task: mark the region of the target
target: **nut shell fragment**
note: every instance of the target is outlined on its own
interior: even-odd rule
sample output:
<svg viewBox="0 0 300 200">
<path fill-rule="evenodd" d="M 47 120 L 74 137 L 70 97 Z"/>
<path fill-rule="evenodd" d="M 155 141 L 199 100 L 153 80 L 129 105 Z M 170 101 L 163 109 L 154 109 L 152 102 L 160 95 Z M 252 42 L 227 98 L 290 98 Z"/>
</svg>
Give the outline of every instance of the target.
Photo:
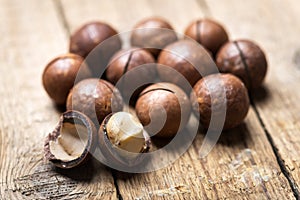
<svg viewBox="0 0 300 200">
<path fill-rule="evenodd" d="M 52 133 L 49 134 L 46 138 L 44 147 L 45 157 L 50 161 L 56 166 L 60 168 L 72 168 L 80 165 L 86 162 L 90 157 L 90 153 L 94 150 L 96 143 L 96 129 L 92 121 L 88 117 L 81 113 L 77 111 L 68 111 L 63 113 L 58 124 Z"/>
<path fill-rule="evenodd" d="M 103 121 L 98 132 L 99 146 L 108 163 L 117 166 L 128 167 L 132 166 L 136 166 L 143 161 L 143 154 L 149 151 L 151 144 L 150 138 L 147 133 L 143 128 L 139 121 L 130 114 L 125 112 L 116 112 L 118 113 L 113 113 L 107 116 Z"/>
</svg>

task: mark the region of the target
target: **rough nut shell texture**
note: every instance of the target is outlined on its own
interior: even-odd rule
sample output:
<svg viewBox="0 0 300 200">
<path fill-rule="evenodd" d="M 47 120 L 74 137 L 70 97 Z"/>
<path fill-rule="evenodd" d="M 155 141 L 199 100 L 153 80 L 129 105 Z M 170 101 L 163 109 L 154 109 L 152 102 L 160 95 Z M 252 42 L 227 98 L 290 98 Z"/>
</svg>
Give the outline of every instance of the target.
<svg viewBox="0 0 300 200">
<path fill-rule="evenodd" d="M 189 100 L 184 91 L 183 91 L 177 86 L 173 84 L 169 83 L 157 83 L 150 86 L 143 90 L 137 102 L 136 107 L 136 112 L 139 119 L 143 125 L 149 127 L 145 127 L 149 134 L 152 135 L 156 134 L 156 136 L 161 137 L 171 137 L 175 136 L 177 132 L 183 129 L 187 123 L 190 115 L 191 105 Z M 160 130 L 157 128 L 161 128 Z"/>
<path fill-rule="evenodd" d="M 238 78 L 233 75 L 229 74 L 214 74 L 203 78 L 196 83 L 191 94 L 191 99 L 193 110 L 200 118 L 200 121 L 204 128 L 208 128 L 210 123 L 212 112 L 211 108 L 213 103 L 216 109 L 215 111 L 218 115 L 218 108 L 225 99 L 218 98 L 223 94 L 222 86 L 217 84 L 222 84 L 225 90 L 226 96 L 226 114 L 225 121 L 223 129 L 229 129 L 234 127 L 238 125 L 243 121 L 247 114 L 249 107 L 249 99 L 248 95 L 247 90 L 242 81 Z M 207 85 L 217 85 L 210 91 Z M 211 93 L 214 92 L 213 96 L 218 99 L 211 99 Z M 216 123 L 221 123 L 220 121 Z"/>
<path fill-rule="evenodd" d="M 110 83 L 102 79 L 90 78 L 91 79 L 86 79 L 82 81 L 75 85 L 68 97 L 67 104 L 67 110 L 76 110 L 81 112 L 85 114 L 90 117 L 92 121 L 99 125 L 105 117 L 113 111 L 118 111 L 122 110 L 123 106 L 123 100 L 119 91 Z"/>
</svg>

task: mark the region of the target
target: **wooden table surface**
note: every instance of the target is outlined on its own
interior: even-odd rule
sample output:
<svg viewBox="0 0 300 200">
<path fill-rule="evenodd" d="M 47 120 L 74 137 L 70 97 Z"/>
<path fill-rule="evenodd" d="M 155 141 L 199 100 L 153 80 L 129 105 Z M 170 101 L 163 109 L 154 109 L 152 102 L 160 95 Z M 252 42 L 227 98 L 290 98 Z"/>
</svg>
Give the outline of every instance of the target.
<svg viewBox="0 0 300 200">
<path fill-rule="evenodd" d="M 298 0 L 253 0 L 249 1 L 231 0 L 178 0 L 89 0 L 85 1 L 73 0 L 0 0 L 0 139 L 0 199 L 173 199 L 299 199 L 300 171 L 300 95 L 299 89 L 300 73 L 300 4 Z M 41 82 L 41 75 L 45 65 L 54 57 L 68 51 L 69 34 L 85 22 L 92 20 L 100 20 L 110 23 L 120 32 L 129 31 L 138 20 L 153 15 L 163 17 L 170 21 L 177 32 L 182 33 L 190 21 L 203 17 L 211 17 L 222 23 L 228 29 L 231 39 L 246 38 L 252 39 L 262 46 L 268 57 L 269 69 L 264 86 L 253 94 L 254 100 L 244 124 L 233 130 L 224 133 L 215 147 L 205 159 L 199 159 L 199 149 L 203 140 L 203 134 L 198 134 L 193 144 L 185 154 L 171 165 L 155 172 L 133 175 L 126 178 L 94 161 L 87 166 L 75 171 L 62 171 L 55 168 L 43 158 L 43 140 L 56 124 L 60 115 L 44 91 Z"/>
</svg>

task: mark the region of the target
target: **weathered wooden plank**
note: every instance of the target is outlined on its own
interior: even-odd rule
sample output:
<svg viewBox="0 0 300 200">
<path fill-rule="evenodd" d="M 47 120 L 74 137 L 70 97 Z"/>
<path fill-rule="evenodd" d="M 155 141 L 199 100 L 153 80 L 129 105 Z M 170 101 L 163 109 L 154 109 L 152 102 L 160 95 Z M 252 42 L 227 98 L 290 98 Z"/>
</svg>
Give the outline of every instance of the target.
<svg viewBox="0 0 300 200">
<path fill-rule="evenodd" d="M 0 33 L 1 37 L 0 70 L 1 81 L 0 88 L 1 103 L 0 110 L 0 199 L 67 199 L 95 197 L 110 198 L 116 198 L 116 192 L 111 174 L 103 167 L 96 163 L 87 169 L 82 169 L 70 172 L 58 171 L 43 159 L 43 145 L 45 136 L 52 130 L 58 121 L 59 115 L 43 88 L 41 82 L 41 77 L 44 67 L 51 58 L 67 51 L 67 36 L 58 17 L 53 1 L 27 0 L 29 1 L 4 0 L 0 2 Z"/>
<path fill-rule="evenodd" d="M 285 2 L 267 0 L 263 1 L 251 1 L 243 2 L 234 0 L 223 2 L 212 0 L 207 1 L 213 15 L 224 22 L 227 26 L 233 38 L 251 38 L 259 43 L 265 50 L 268 57 L 269 65 L 269 72 L 264 87 L 253 93 L 255 104 L 258 110 L 258 114 L 262 120 L 267 131 L 270 135 L 274 144 L 274 148 L 280 158 L 283 168 L 287 172 L 296 193 L 299 198 L 300 172 L 300 142 L 299 136 L 300 125 L 299 121 L 300 117 L 300 107 L 299 103 L 300 95 L 299 91 L 300 65 L 300 44 L 299 40 L 300 24 L 299 20 L 300 12 L 299 1 L 293 0 Z M 228 9 L 228 5 L 231 5 L 231 9 Z"/>
<path fill-rule="evenodd" d="M 224 133 L 215 147 L 206 159 L 199 159 L 199 148 L 203 141 L 203 134 L 198 135 L 192 147 L 178 160 L 173 164 L 163 169 L 149 173 L 135 175 L 129 178 L 122 179 L 118 179 L 118 183 L 120 191 L 124 199 L 131 199 L 135 198 L 140 199 L 293 199 L 293 195 L 289 186 L 285 178 L 281 172 L 272 153 L 272 149 L 266 143 L 266 139 L 263 135 L 263 131 L 255 117 L 253 110 L 251 110 L 245 124 L 234 130 Z"/>
<path fill-rule="evenodd" d="M 203 133 L 198 135 L 192 147 L 178 160 L 172 165 L 160 170 L 154 172 L 134 175 L 125 179 L 119 178 L 117 181 L 121 196 L 125 199 L 212 199 L 220 198 L 241 199 L 249 198 L 270 199 L 291 199 L 294 197 L 287 180 L 281 172 L 268 140 L 261 125 L 252 109 L 247 118 L 245 124 L 234 130 L 224 133 L 220 141 L 206 159 L 200 159 L 198 153 L 201 144 L 203 140 Z M 147 16 L 158 15 L 166 18 L 173 24 L 177 31 L 182 33 L 185 26 L 193 19 L 211 13 L 206 8 L 200 9 L 197 5 L 205 5 L 202 1 L 198 4 L 194 1 L 175 2 L 166 0 L 164 1 L 89 1 L 83 5 L 74 0 L 62 0 L 63 8 L 65 12 L 66 20 L 72 31 L 83 23 L 92 19 L 97 19 L 106 21 L 110 23 L 120 31 L 129 30 L 140 19 Z M 233 12 L 229 3 L 226 8 L 229 12 Z M 239 25 L 236 22 L 236 29 Z"/>
<path fill-rule="evenodd" d="M 67 21 L 71 31 L 73 31 L 83 24 L 89 21 L 97 20 L 104 21 L 110 24 L 118 30 L 119 32 L 130 31 L 135 24 L 140 20 L 145 17 L 154 16 L 162 16 L 169 21 L 177 28 L 179 33 L 183 33 L 186 25 L 187 27 L 187 21 L 183 19 L 191 18 L 192 19 L 204 15 L 200 12 L 182 12 L 178 18 L 174 21 L 174 12 L 173 7 L 175 6 L 184 10 L 184 4 L 178 2 L 174 4 L 174 3 L 167 1 L 144 1 L 146 0 L 138 1 L 124 1 L 120 0 L 108 1 L 107 0 L 101 1 L 88 1 L 84 3 L 75 3 L 71 0 L 61 0 Z M 198 4 L 194 1 L 188 2 L 189 8 L 198 9 Z M 152 12 L 151 7 L 155 7 L 156 11 L 155 13 Z M 123 11 L 124 7 L 129 8 L 130 6 L 130 10 L 124 10 Z"/>
</svg>

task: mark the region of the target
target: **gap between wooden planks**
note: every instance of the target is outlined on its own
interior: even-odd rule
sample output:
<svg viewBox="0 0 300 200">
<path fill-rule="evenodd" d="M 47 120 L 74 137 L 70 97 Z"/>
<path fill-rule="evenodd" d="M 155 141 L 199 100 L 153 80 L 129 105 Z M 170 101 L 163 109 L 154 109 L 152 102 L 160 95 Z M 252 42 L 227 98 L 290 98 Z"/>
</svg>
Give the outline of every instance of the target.
<svg viewBox="0 0 300 200">
<path fill-rule="evenodd" d="M 54 128 L 59 118 L 59 114 L 44 91 L 41 81 L 41 77 L 44 67 L 54 56 L 66 52 L 68 44 L 68 36 L 63 28 L 53 1 L 30 0 L 26 1 L 10 0 L 1 0 L 0 5 L 0 23 L 2 27 L 0 31 L 1 35 L 0 72 L 1 79 L 0 90 L 1 99 L 0 114 L 0 199 L 63 199 L 88 198 L 116 199 L 117 194 L 111 174 L 107 169 L 98 163 L 91 163 L 89 167 L 69 172 L 56 169 L 43 159 L 43 145 L 45 136 Z"/>
<path fill-rule="evenodd" d="M 174 25 L 175 29 L 182 32 L 184 28 L 191 20 L 201 16 L 212 13 L 208 8 L 210 4 L 203 1 L 189 1 L 184 3 L 169 1 L 115 1 L 107 3 L 104 1 L 100 2 L 96 1 L 91 1 L 87 4 L 81 5 L 75 4 L 68 0 L 62 0 L 67 23 L 71 26 L 69 26 L 72 32 L 81 24 L 89 20 L 100 19 L 109 22 L 122 31 L 128 30 L 140 19 L 147 16 L 156 15 L 162 16 L 169 20 Z M 176 163 L 167 169 L 152 173 L 137 176 L 140 178 L 134 177 L 128 180 L 117 180 L 120 193 L 123 197 L 128 198 L 138 197 L 140 192 L 143 198 L 149 198 L 156 197 L 160 195 L 164 196 L 164 193 L 160 194 L 155 191 L 165 191 L 168 198 L 170 188 L 174 187 L 176 179 L 183 179 L 181 183 L 187 183 L 188 177 L 183 178 L 179 174 L 184 171 L 181 167 L 177 174 L 175 168 L 179 165 Z M 272 148 L 257 118 L 256 114 L 249 114 L 248 119 L 255 122 L 248 122 L 247 124 L 256 122 L 256 126 L 254 126 L 250 129 L 251 135 L 255 132 L 260 132 L 253 141 L 262 141 L 261 146 L 255 147 L 264 149 L 267 145 L 268 152 L 259 155 L 262 165 L 267 164 L 265 157 L 270 157 L 279 170 Z M 220 197 L 241 197 L 248 192 L 241 192 L 236 194 L 232 191 L 234 187 L 227 189 L 224 183 L 220 188 L 207 192 L 205 189 L 200 192 L 202 187 L 197 181 L 193 184 L 195 188 L 191 190 L 194 196 L 211 198 Z M 268 198 L 279 197 L 269 191 L 268 186 L 260 192 L 255 192 L 256 187 L 249 193 L 261 194 Z M 198 168 L 205 170 L 206 165 L 196 164 L 199 162 L 188 159 L 187 163 L 196 163 L 195 171 Z M 227 152 L 220 155 L 225 156 L 224 154 L 235 155 L 242 150 L 240 149 L 236 151 L 230 148 Z M 212 152 L 207 159 L 212 158 L 216 159 L 218 154 Z M 248 146 L 249 141 L 245 140 L 245 150 L 253 148 Z M 290 189 L 288 194 L 284 194 L 283 197 L 292 197 Z M 207 171 L 206 177 L 209 177 L 214 169 Z M 107 12 L 99 13 L 100 8 L 106 8 Z M 201 138 L 198 138 L 194 144 L 201 144 Z M 224 3 L 225 10 L 230 10 L 229 5 Z M 190 156 L 197 160 L 197 152 Z M 218 170 L 213 177 L 217 177 L 221 174 Z M 162 179 L 156 180 L 155 177 L 160 177 L 164 175 L 166 177 Z M 218 146 L 214 150 L 220 148 L 219 151 L 224 151 L 222 147 Z M 282 173 L 282 182 L 287 183 Z M 121 12 L 126 10 L 131 12 Z M 191 154 L 192 149 L 187 154 Z M 178 192 L 174 192 L 175 197 Z M 199 174 L 195 172 L 194 176 Z M 246 131 L 241 129 L 241 132 Z M 276 184 L 281 184 L 280 181 Z M 177 176 L 173 177 L 175 173 Z M 183 197 L 179 195 L 178 198 Z M 198 4 L 201 6 L 199 9 Z M 238 22 L 234 25 L 237 26 Z M 203 10 L 200 9 L 202 6 Z"/>
<path fill-rule="evenodd" d="M 92 164 L 93 174 L 80 171 L 83 178 L 73 173 L 54 170 L 48 163 L 43 161 L 42 147 L 41 142 L 46 134 L 53 128 L 57 120 L 58 116 L 40 84 L 40 76 L 47 61 L 57 54 L 66 51 L 68 40 L 62 24 L 62 13 L 66 16 L 65 27 L 69 26 L 73 30 L 89 19 L 99 19 L 109 22 L 120 30 L 129 30 L 138 19 L 155 14 L 166 17 L 174 26 L 178 30 L 182 31 L 189 21 L 203 15 L 204 11 L 199 9 L 194 1 L 175 3 L 171 1 L 89 1 L 85 4 L 80 1 L 63 1 L 61 9 L 64 13 L 59 12 L 59 1 L 54 1 L 56 12 L 51 1 L 38 1 L 31 0 L 24 3 L 13 1 L 4 1 L 0 12 L 10 16 L 5 23 L 12 24 L 6 33 L 8 37 L 4 42 L 10 50 L 4 51 L 9 58 L 0 59 L 1 65 L 10 67 L 1 67 L 1 79 L 4 83 L 0 89 L 2 95 L 8 98 L 2 102 L 1 113 L 1 163 L 1 198 L 6 199 L 16 198 L 21 199 L 26 198 L 31 199 L 35 197 L 78 198 L 116 199 L 118 192 L 123 199 L 139 198 L 144 199 L 162 198 L 166 199 L 207 198 L 294 198 L 287 181 L 281 173 L 266 137 L 252 109 L 244 125 L 224 135 L 207 159 L 199 160 L 197 150 L 202 142 L 203 135 L 199 134 L 194 144 L 186 154 L 171 166 L 156 172 L 141 174 L 125 179 L 121 179 L 115 174 L 118 191 L 114 187 L 113 179 L 108 171 L 97 163 Z M 12 82 L 19 73 L 23 75 L 19 80 Z M 30 48 L 30 60 L 25 52 Z M 27 98 L 29 93 L 33 95 L 32 99 Z M 174 16 L 174 13 L 183 13 L 180 15 Z M 9 107 L 16 107 L 11 112 Z M 123 12 L 129 9 L 133 12 Z M 18 116 L 14 115 L 18 110 Z"/>
<path fill-rule="evenodd" d="M 265 87 L 257 91 L 254 95 L 255 108 L 267 135 L 272 145 L 282 169 L 289 181 L 295 195 L 300 198 L 299 188 L 300 178 L 300 138 L 299 140 L 300 125 L 299 121 L 300 117 L 300 107 L 298 102 L 300 98 L 299 88 L 300 68 L 300 43 L 298 39 L 300 30 L 300 24 L 299 20 L 300 14 L 300 6 L 299 1 L 292 0 L 285 2 L 267 0 L 242 2 L 237 0 L 232 0 L 224 2 L 211 0 L 207 2 L 213 16 L 224 20 L 233 34 L 234 38 L 252 38 L 258 42 L 265 50 L 267 54 L 270 67 L 265 85 Z M 232 9 L 227 9 L 230 4 Z"/>
</svg>

